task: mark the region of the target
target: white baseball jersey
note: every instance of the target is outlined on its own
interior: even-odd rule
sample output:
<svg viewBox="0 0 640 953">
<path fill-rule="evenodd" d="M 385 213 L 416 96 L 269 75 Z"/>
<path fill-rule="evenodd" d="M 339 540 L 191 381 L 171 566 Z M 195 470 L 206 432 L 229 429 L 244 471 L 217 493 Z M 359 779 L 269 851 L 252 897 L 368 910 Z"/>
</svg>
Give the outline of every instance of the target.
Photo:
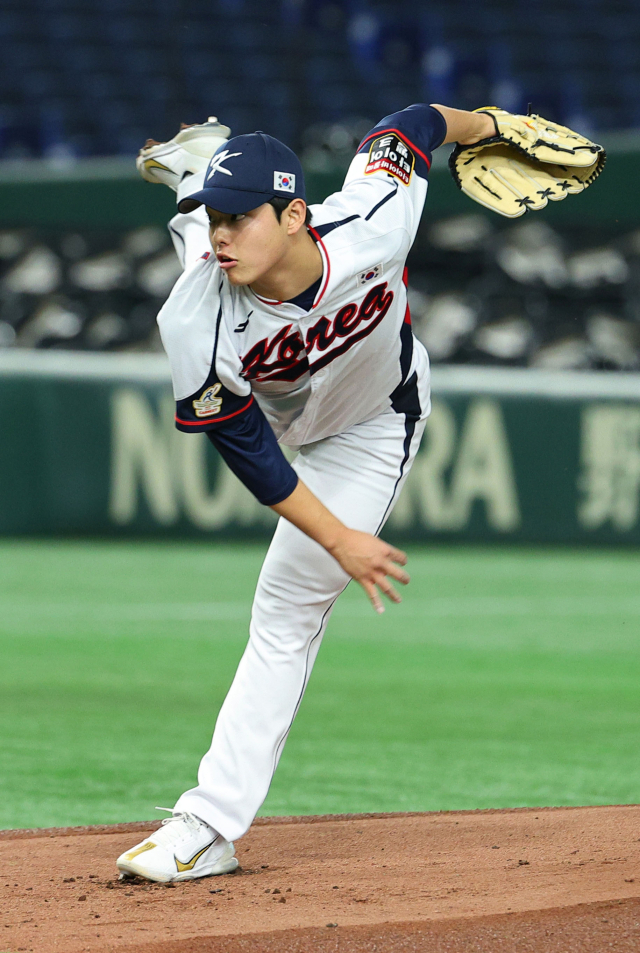
<svg viewBox="0 0 640 953">
<path fill-rule="evenodd" d="M 204 210 L 177 216 L 171 223 L 178 244 L 184 241 L 186 262 L 204 254 L 178 282 L 158 319 L 169 356 L 177 401 L 177 426 L 184 431 L 205 431 L 232 468 L 263 503 L 276 503 L 290 495 L 299 480 L 345 525 L 368 534 L 380 532 L 406 480 L 422 436 L 429 407 L 428 362 L 423 348 L 412 340 L 403 275 L 405 259 L 415 235 L 426 194 L 430 151 L 444 139 L 445 123 L 440 113 L 428 106 L 413 106 L 384 120 L 364 140 L 350 168 L 342 191 L 312 209 L 312 233 L 323 257 L 323 276 L 310 309 L 311 290 L 296 299 L 304 305 L 264 300 L 247 288 L 232 288 L 209 248 Z M 280 519 L 261 572 L 252 609 L 249 643 L 217 720 L 210 749 L 200 763 L 197 786 L 182 795 L 174 810 L 192 812 L 230 841 L 246 832 L 264 799 L 307 684 L 334 604 L 350 579 L 335 558 L 286 519 Z M 274 430 L 285 444 L 304 445 L 291 468 L 275 441 Z M 183 186 L 194 193 L 201 183 L 189 180 Z"/>
<path fill-rule="evenodd" d="M 442 142 L 446 128 L 442 115 L 431 107 L 418 104 L 386 118 L 364 139 L 348 171 L 342 191 L 311 207 L 312 221 L 310 231 L 323 257 L 323 276 L 313 305 L 308 312 L 294 303 L 267 300 L 246 287 L 232 287 L 209 247 L 205 232 L 202 236 L 204 255 L 183 273 L 157 318 L 170 363 L 177 406 L 176 426 L 187 433 L 210 430 L 244 412 L 255 398 L 281 443 L 292 447 L 312 443 L 373 418 L 393 405 L 393 396 L 414 372 L 416 357 L 407 302 L 405 260 L 414 239 L 426 197 L 430 152 Z M 205 220 L 201 210 L 174 218 L 171 230 L 183 237 L 197 220 L 204 230 Z M 199 186 L 194 176 L 191 192 Z"/>
</svg>

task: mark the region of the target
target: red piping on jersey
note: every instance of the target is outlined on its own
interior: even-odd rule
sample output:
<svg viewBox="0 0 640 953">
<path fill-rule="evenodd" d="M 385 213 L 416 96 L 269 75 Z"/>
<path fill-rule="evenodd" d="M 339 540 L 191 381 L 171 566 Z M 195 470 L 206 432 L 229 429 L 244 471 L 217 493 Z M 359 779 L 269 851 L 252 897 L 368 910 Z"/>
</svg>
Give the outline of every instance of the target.
<svg viewBox="0 0 640 953">
<path fill-rule="evenodd" d="M 411 325 L 411 319 L 409 303 L 407 302 L 406 310 L 405 312 L 404 323 Z M 408 267 L 404 266 L 403 275 L 402 279 L 403 283 L 408 291 Z"/>
<path fill-rule="evenodd" d="M 316 307 L 320 302 L 325 292 L 329 282 L 330 274 L 330 262 L 328 254 L 323 242 L 317 231 L 310 225 L 307 227 L 314 237 L 317 243 L 320 247 L 326 261 L 326 277 L 325 282 L 316 301 L 312 304 L 312 309 Z"/>
<path fill-rule="evenodd" d="M 404 133 L 394 128 L 384 130 L 377 130 L 365 138 L 360 145 L 358 152 L 369 140 L 391 132 L 396 134 L 412 148 L 426 163 L 429 170 L 432 164 L 425 154 L 412 143 Z"/>
<path fill-rule="evenodd" d="M 230 414 L 223 417 L 216 417 L 214 422 L 220 422 L 234 417 L 248 409 L 254 399 L 253 394 L 246 405 L 240 409 Z M 205 425 L 209 422 L 208 420 L 198 421 L 187 421 L 183 420 L 176 415 L 175 416 L 175 421 L 185 426 L 201 426 Z"/>
</svg>

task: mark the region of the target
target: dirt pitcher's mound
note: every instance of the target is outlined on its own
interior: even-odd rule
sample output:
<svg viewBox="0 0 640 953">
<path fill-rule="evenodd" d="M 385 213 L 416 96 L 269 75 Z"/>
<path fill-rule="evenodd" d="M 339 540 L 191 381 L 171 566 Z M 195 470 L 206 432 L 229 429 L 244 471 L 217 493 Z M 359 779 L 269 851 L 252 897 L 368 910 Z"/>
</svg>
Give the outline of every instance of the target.
<svg viewBox="0 0 640 953">
<path fill-rule="evenodd" d="M 241 867 L 235 874 L 170 886 L 117 882 L 113 859 L 157 826 L 151 823 L 110 827 L 0 832 L 0 951 L 45 953 L 337 953 L 362 953 L 366 951 L 444 953 L 600 953 L 604 950 L 637 953 L 640 949 L 640 806 L 308 818 L 260 819 L 236 847 Z"/>
</svg>

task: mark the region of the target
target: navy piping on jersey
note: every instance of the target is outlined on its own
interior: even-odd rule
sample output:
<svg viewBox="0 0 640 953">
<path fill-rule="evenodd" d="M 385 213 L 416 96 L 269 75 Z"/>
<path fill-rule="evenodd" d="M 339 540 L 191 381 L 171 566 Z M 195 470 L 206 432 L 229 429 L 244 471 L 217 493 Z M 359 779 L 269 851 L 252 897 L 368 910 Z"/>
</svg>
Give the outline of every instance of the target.
<svg viewBox="0 0 640 953">
<path fill-rule="evenodd" d="M 419 397 L 417 372 L 414 372 L 406 383 L 400 384 L 391 395 L 391 405 L 394 412 L 405 416 L 405 424 L 404 455 L 400 466 L 400 470 L 390 500 L 376 531 L 377 536 L 391 507 L 399 485 L 404 473 L 404 469 L 410 457 L 412 439 L 415 433 L 416 425 L 420 419 L 422 411 Z"/>
<path fill-rule="evenodd" d="M 186 253 L 186 244 L 183 236 L 170 225 L 169 226 L 169 230 L 173 236 L 181 241 L 183 252 L 183 259 Z"/>
<path fill-rule="evenodd" d="M 217 350 L 219 338 L 219 333 L 223 310 L 222 300 L 221 299 L 216 320 L 216 325 L 212 358 L 211 363 L 211 367 L 214 368 L 217 354 Z M 222 293 L 223 283 L 221 281 L 219 285 L 218 292 L 220 297 Z"/>
<path fill-rule="evenodd" d="M 401 349 L 400 359 L 401 379 L 401 383 L 405 383 L 411 367 L 413 356 L 413 333 L 411 323 L 405 319 L 400 329 Z"/>
<path fill-rule="evenodd" d="M 315 226 L 309 230 L 319 238 L 323 238 L 332 231 L 361 217 L 359 214 L 355 214 L 341 221 L 329 223 L 323 225 Z"/>
<path fill-rule="evenodd" d="M 365 217 L 365 221 L 369 221 L 373 216 L 383 205 L 397 194 L 398 189 L 398 185 L 396 184 L 392 191 L 379 202 L 377 204 Z"/>
</svg>

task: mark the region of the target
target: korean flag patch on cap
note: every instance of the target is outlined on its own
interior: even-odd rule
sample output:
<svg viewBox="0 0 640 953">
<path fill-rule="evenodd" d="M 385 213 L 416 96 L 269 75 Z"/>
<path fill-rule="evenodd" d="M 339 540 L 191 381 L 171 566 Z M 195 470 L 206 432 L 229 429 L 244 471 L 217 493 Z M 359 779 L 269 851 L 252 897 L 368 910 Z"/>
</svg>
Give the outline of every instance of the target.
<svg viewBox="0 0 640 953">
<path fill-rule="evenodd" d="M 295 193 L 295 184 L 296 178 L 295 174 L 276 171 L 274 171 L 274 190 L 290 193 Z"/>
</svg>

